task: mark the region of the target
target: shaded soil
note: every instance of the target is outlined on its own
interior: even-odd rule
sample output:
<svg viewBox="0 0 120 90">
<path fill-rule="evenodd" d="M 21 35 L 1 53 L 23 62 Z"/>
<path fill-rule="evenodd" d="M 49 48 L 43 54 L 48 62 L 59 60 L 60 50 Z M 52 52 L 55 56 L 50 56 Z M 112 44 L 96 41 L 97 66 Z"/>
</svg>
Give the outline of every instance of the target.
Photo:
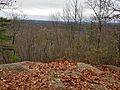
<svg viewBox="0 0 120 90">
<path fill-rule="evenodd" d="M 55 62 L 47 63 L 43 63 L 25 62 L 17 63 L 13 64 L 3 65 L 0 66 L 0 90 L 120 90 L 120 68 L 118 67 L 106 65 L 90 65 L 83 63 L 70 60 L 60 59 L 62 60 L 56 60 Z"/>
</svg>

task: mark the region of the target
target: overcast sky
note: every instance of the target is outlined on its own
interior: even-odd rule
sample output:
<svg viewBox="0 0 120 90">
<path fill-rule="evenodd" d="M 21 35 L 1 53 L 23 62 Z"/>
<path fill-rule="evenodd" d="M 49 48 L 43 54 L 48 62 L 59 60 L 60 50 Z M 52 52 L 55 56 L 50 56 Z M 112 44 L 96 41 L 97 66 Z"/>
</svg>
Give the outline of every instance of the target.
<svg viewBox="0 0 120 90">
<path fill-rule="evenodd" d="M 17 4 L 14 4 L 16 5 L 14 6 L 19 8 L 19 11 L 24 11 L 22 12 L 26 15 L 27 19 L 36 19 L 43 20 L 47 20 L 49 19 L 49 15 L 56 12 L 61 12 L 63 8 L 65 5 L 65 3 L 69 0 L 17 0 L 17 2 L 16 2 Z M 88 16 L 89 11 L 88 13 L 88 11 L 84 11 L 84 15 Z M 6 10 L 4 11 L 11 12 L 10 10 Z M 79 0 L 82 2 L 85 0 Z M 82 5 L 84 6 L 83 2 Z"/>
</svg>

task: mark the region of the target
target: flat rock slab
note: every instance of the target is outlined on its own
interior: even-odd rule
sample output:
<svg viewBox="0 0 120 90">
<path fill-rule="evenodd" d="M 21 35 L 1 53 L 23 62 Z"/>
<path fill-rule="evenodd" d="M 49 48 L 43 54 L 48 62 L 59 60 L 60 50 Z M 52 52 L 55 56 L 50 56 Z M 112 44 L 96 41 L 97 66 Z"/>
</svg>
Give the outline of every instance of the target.
<svg viewBox="0 0 120 90">
<path fill-rule="evenodd" d="M 58 78 L 56 78 L 52 77 L 52 85 L 57 88 L 63 90 L 65 89 L 65 87 L 62 81 Z"/>
<path fill-rule="evenodd" d="M 105 77 L 105 81 L 106 80 L 111 83 L 119 83 L 120 85 L 120 80 L 118 80 L 113 77 L 109 75 Z"/>
<path fill-rule="evenodd" d="M 20 62 L 16 63 L 6 64 L 0 65 L 0 72 L 4 71 L 5 72 L 11 71 L 15 71 L 19 72 L 27 70 L 27 67 L 25 67 L 25 64 L 29 63 L 33 63 L 32 62 L 26 61 L 24 62 Z"/>
<path fill-rule="evenodd" d="M 113 66 L 109 68 L 109 67 L 105 65 L 106 66 L 97 65 L 97 66 L 83 63 L 79 62 L 73 62 L 60 60 L 60 61 L 53 62 L 49 63 L 45 63 L 27 62 L 26 61 L 24 62 L 15 63 L 0 65 L 0 90 L 23 90 L 23 89 L 26 90 L 119 90 L 120 86 L 120 78 L 119 76 L 120 74 L 118 70 L 119 66 L 118 68 Z M 112 69 L 112 68 L 114 68 L 116 69 Z M 99 67 L 101 68 L 98 68 Z"/>
<path fill-rule="evenodd" d="M 97 68 L 94 67 L 90 65 L 83 63 L 77 63 L 77 67 L 81 69 L 87 69 L 92 71 L 96 73 L 96 74 L 100 74 L 102 71 Z"/>
<path fill-rule="evenodd" d="M 92 84 L 93 88 L 92 86 L 92 90 L 106 90 L 104 87 L 104 86 L 97 84 Z"/>
<path fill-rule="evenodd" d="M 82 73 L 78 72 L 65 71 L 64 74 L 68 76 L 82 76 Z"/>
<path fill-rule="evenodd" d="M 113 69 L 117 71 L 120 71 L 120 67 L 115 66 L 111 65 L 106 65 L 107 67 Z"/>
</svg>

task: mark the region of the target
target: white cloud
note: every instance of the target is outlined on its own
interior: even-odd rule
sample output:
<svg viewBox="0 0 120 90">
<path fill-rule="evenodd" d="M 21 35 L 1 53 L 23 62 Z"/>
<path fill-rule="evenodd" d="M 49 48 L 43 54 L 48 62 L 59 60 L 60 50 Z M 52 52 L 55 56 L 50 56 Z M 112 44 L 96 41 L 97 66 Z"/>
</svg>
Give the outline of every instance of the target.
<svg viewBox="0 0 120 90">
<path fill-rule="evenodd" d="M 37 8 L 33 8 L 29 9 L 24 9 L 23 12 L 24 13 L 27 15 L 43 15 L 47 16 L 52 13 L 54 13 L 58 11 L 61 11 L 61 9 L 58 9 L 54 8 L 56 9 L 52 8 L 43 9 Z"/>
<path fill-rule="evenodd" d="M 18 5 L 22 6 L 24 8 L 28 8 L 32 7 L 39 8 L 46 8 L 50 7 L 55 8 L 61 8 L 67 0 L 17 0 Z"/>
<path fill-rule="evenodd" d="M 20 14 L 22 13 L 28 16 L 28 18 L 33 19 L 38 19 L 36 18 L 40 19 L 42 18 L 47 20 L 48 19 L 50 14 L 57 12 L 62 12 L 62 10 L 64 7 L 66 2 L 70 0 L 17 0 L 17 1 L 14 5 L 15 8 L 18 8 L 13 10 L 13 11 L 10 9 L 6 9 L 3 11 L 10 13 L 14 11 L 15 13 Z M 90 10 L 84 10 L 84 16 L 88 16 L 92 13 L 91 12 Z M 81 2 L 83 2 L 85 1 L 81 0 Z M 83 3 L 81 4 L 85 5 Z"/>
</svg>

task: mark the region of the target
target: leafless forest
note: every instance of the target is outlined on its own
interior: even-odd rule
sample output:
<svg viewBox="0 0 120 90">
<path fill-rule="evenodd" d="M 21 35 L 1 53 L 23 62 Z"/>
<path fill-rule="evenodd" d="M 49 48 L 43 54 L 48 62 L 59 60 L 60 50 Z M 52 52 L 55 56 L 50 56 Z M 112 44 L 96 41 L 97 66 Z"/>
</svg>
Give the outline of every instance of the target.
<svg viewBox="0 0 120 90">
<path fill-rule="evenodd" d="M 8 34 L 12 35 L 13 37 L 11 41 L 7 42 L 8 45 L 14 45 L 15 50 L 11 51 L 15 54 L 21 58 L 20 61 L 28 60 L 33 61 L 47 62 L 52 61 L 59 58 L 67 58 L 84 62 L 88 63 L 101 64 L 110 64 L 120 66 L 120 0 L 88 0 L 85 2 L 86 8 L 88 8 L 92 10 L 93 11 L 93 15 L 88 21 L 84 21 L 85 17 L 83 15 L 84 11 L 84 7 L 80 4 L 79 0 L 71 0 L 71 2 L 66 4 L 66 5 L 63 10 L 63 13 L 55 13 L 51 15 L 50 16 L 50 21 L 46 23 L 35 23 L 34 21 L 28 20 L 20 20 L 18 15 L 14 14 L 10 24 L 8 27 L 9 29 Z M 12 62 L 16 62 L 17 60 L 13 61 L 9 59 L 9 55 L 10 51 L 6 51 L 5 50 L 4 55 L 5 58 L 3 58 L 3 54 L 1 54 L 1 63 L 5 63 L 4 59 L 7 58 L 6 59 L 6 63 Z"/>
</svg>

